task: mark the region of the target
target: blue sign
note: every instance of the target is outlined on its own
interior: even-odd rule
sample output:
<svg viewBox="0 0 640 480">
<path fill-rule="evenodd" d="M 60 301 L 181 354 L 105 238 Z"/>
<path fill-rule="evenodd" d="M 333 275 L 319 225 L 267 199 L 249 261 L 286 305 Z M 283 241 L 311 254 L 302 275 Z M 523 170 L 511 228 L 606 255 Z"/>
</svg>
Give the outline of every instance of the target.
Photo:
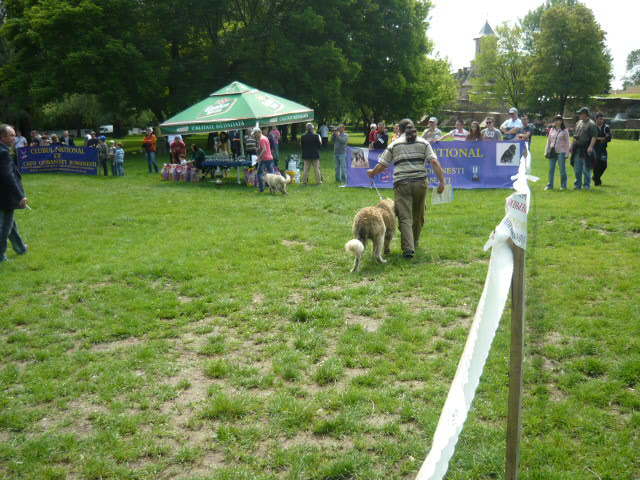
<svg viewBox="0 0 640 480">
<path fill-rule="evenodd" d="M 89 175 L 97 175 L 98 167 L 98 152 L 96 148 L 90 147 L 77 147 L 62 145 L 55 145 L 57 146 L 29 147 L 19 148 L 17 152 L 21 173 L 71 173 Z"/>
<path fill-rule="evenodd" d="M 525 141 L 448 141 L 431 143 L 432 147 L 443 169 L 446 183 L 452 184 L 455 189 L 505 188 L 510 190 L 513 185 L 512 175 L 517 173 L 520 159 L 525 153 Z M 348 147 L 346 156 L 347 168 L 347 186 L 360 187 L 371 187 L 371 180 L 367 175 L 367 170 L 376 166 L 379 157 L 384 150 L 371 150 L 364 148 Z M 379 188 L 393 188 L 393 165 L 375 178 L 375 185 Z M 430 184 L 435 187 L 439 183 L 436 175 L 431 166 L 427 164 L 427 172 Z"/>
</svg>

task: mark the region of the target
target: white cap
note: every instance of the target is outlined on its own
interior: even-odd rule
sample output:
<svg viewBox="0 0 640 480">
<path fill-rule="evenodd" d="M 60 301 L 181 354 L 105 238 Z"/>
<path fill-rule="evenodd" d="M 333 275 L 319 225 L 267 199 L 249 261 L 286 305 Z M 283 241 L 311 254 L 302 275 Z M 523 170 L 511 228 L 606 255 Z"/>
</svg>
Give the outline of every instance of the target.
<svg viewBox="0 0 640 480">
<path fill-rule="evenodd" d="M 509 111 L 510 115 L 511 113 L 515 113 L 518 114 L 518 110 L 514 107 L 510 108 Z"/>
<path fill-rule="evenodd" d="M 370 128 L 377 128 L 377 125 L 374 123 L 373 122 L 370 126 Z"/>
<path fill-rule="evenodd" d="M 438 121 L 436 117 L 430 117 L 428 121 L 430 122 L 434 122 L 437 123 Z"/>
<path fill-rule="evenodd" d="M 251 132 L 252 135 L 258 133 L 262 133 L 260 128 L 258 127 L 254 127 Z"/>
</svg>

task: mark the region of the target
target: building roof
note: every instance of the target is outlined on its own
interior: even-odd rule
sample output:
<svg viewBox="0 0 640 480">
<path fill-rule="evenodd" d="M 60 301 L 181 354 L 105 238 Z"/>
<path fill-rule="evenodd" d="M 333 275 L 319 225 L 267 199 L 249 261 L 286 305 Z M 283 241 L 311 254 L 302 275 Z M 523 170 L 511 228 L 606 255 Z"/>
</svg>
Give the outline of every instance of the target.
<svg viewBox="0 0 640 480">
<path fill-rule="evenodd" d="M 477 38 L 478 38 L 491 35 L 495 35 L 494 31 L 487 20 L 479 33 Z"/>
</svg>

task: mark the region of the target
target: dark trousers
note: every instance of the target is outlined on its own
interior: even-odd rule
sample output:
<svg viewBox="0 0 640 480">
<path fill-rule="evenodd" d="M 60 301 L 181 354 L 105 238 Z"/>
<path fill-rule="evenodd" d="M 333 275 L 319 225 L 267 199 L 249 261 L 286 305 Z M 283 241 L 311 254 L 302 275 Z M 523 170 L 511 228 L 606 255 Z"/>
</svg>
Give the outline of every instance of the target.
<svg viewBox="0 0 640 480">
<path fill-rule="evenodd" d="M 258 169 L 257 173 L 258 179 L 258 184 L 260 192 L 264 192 L 265 186 L 264 175 L 266 170 L 267 173 L 274 173 L 274 160 L 269 160 L 267 161 L 260 161 L 258 164 Z"/>
<path fill-rule="evenodd" d="M 18 254 L 22 254 L 26 252 L 27 248 L 19 234 L 17 226 L 14 219 L 14 210 L 0 210 L 0 262 L 6 260 L 6 252 L 9 240 L 11 243 L 13 248 Z"/>
<path fill-rule="evenodd" d="M 104 173 L 104 176 L 108 176 L 108 162 L 106 158 L 104 159 L 99 159 L 99 168 L 102 168 Z"/>
<path fill-rule="evenodd" d="M 599 154 L 594 167 L 593 173 L 594 185 L 601 185 L 602 183 L 601 178 L 607 168 L 608 156 L 607 151 Z"/>
<path fill-rule="evenodd" d="M 400 182 L 394 186 L 395 200 L 395 208 L 399 223 L 399 227 L 401 235 L 401 244 L 403 252 L 414 252 L 418 245 L 420 236 L 424 223 L 425 202 L 427 193 L 427 179 L 420 180 Z"/>
</svg>

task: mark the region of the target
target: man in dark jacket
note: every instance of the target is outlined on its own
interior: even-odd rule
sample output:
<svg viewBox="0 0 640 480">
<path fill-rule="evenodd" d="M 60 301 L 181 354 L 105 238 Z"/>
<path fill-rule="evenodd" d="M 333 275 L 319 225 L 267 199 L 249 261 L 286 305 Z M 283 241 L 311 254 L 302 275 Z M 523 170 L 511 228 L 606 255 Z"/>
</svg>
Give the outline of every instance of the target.
<svg viewBox="0 0 640 480">
<path fill-rule="evenodd" d="M 16 135 L 14 130 L 11 126 L 2 124 L 0 128 L 0 262 L 7 261 L 6 254 L 8 241 L 10 241 L 14 250 L 19 254 L 26 254 L 27 248 L 19 234 L 14 218 L 14 210 L 26 208 L 27 204 L 27 199 L 22 185 L 20 172 L 10 150 L 14 143 Z"/>
<path fill-rule="evenodd" d="M 593 177 L 594 185 L 599 186 L 602 184 L 601 178 L 607 168 L 608 159 L 607 146 L 612 138 L 611 130 L 608 124 L 605 123 L 605 119 L 603 113 L 599 112 L 596 115 L 596 120 L 597 134 L 595 148 L 596 158 Z"/>
<path fill-rule="evenodd" d="M 301 138 L 302 158 L 304 162 L 304 167 L 302 180 L 302 184 L 307 184 L 309 171 L 312 167 L 314 169 L 317 183 L 322 184 L 322 178 L 320 170 L 320 150 L 322 146 L 322 141 L 320 136 L 314 132 L 314 127 L 312 123 L 307 123 L 306 128 L 306 133 Z"/>
</svg>

